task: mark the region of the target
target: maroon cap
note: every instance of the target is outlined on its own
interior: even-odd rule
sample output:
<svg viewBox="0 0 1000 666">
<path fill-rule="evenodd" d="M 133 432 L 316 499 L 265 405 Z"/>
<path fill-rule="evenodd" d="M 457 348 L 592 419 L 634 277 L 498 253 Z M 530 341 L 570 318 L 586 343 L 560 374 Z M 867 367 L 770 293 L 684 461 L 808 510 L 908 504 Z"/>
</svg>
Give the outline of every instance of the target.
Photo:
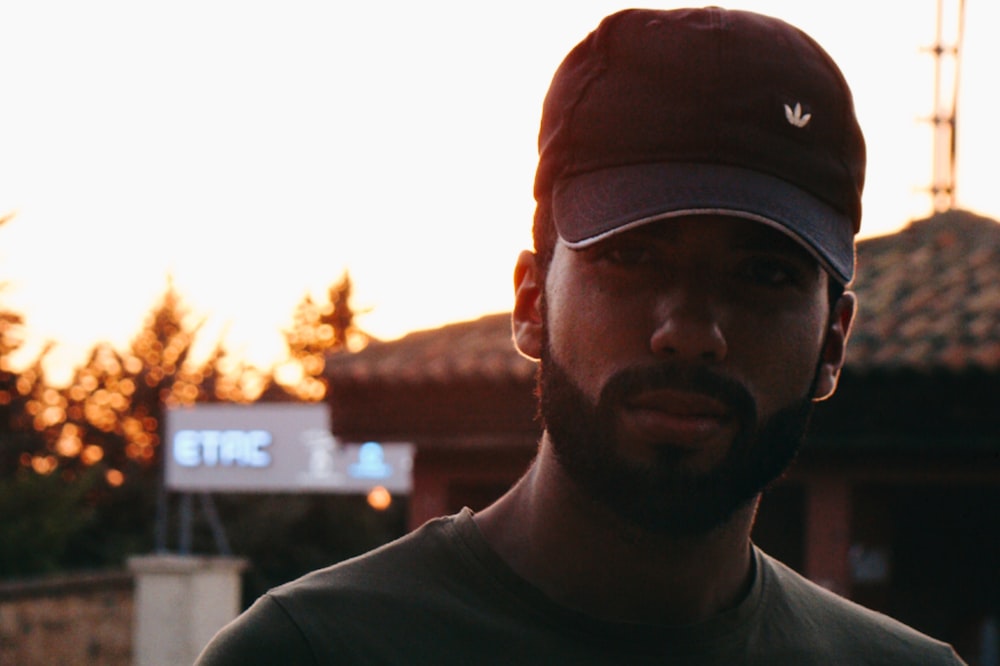
<svg viewBox="0 0 1000 666">
<path fill-rule="evenodd" d="M 714 8 L 664 11 L 630 9 L 609 16 L 567 56 L 555 74 L 543 106 L 534 197 L 539 201 L 550 199 L 556 229 L 565 244 L 579 249 L 625 229 L 667 218 L 702 214 L 720 214 L 756 220 L 785 232 L 809 250 L 840 283 L 850 282 L 854 269 L 854 235 L 859 231 L 865 167 L 865 143 L 854 113 L 852 95 L 838 67 L 816 42 L 794 26 L 768 16 Z"/>
</svg>

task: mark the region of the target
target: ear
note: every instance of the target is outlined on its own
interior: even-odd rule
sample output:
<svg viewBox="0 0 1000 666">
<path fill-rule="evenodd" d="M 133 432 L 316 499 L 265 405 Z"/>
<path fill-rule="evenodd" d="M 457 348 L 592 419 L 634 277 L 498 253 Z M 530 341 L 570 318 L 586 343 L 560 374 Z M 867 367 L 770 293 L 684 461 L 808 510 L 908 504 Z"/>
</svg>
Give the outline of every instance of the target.
<svg viewBox="0 0 1000 666">
<path fill-rule="evenodd" d="M 856 310 L 856 296 L 854 292 L 845 291 L 834 306 L 830 315 L 821 356 L 813 401 L 822 401 L 832 396 L 836 390 L 840 374 L 846 359 L 846 347 Z"/>
<path fill-rule="evenodd" d="M 526 250 L 519 255 L 514 272 L 515 299 L 512 317 L 513 337 L 518 350 L 527 357 L 538 360 L 541 355 L 543 336 L 543 316 L 541 310 L 541 301 L 544 289 L 543 277 L 540 272 L 535 254 Z"/>
</svg>

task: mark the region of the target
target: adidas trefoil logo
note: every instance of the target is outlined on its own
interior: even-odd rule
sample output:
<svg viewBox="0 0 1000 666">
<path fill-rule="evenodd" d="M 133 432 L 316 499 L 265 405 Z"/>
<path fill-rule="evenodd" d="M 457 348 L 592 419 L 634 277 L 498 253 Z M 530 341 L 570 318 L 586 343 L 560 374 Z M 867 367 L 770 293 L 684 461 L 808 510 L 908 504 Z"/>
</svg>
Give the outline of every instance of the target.
<svg viewBox="0 0 1000 666">
<path fill-rule="evenodd" d="M 788 122 L 795 127 L 802 128 L 806 126 L 811 119 L 811 113 L 802 114 L 802 109 L 801 104 L 797 102 L 793 110 L 788 104 L 784 104 L 785 116 Z"/>
</svg>

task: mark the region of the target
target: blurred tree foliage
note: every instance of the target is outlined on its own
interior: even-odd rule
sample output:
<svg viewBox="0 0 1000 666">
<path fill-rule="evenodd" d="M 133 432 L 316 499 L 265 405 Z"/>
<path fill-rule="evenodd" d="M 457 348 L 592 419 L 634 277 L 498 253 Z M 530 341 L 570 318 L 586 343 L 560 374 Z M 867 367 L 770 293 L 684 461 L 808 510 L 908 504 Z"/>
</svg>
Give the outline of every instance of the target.
<svg viewBox="0 0 1000 666">
<path fill-rule="evenodd" d="M 82 478 L 69 479 L 57 474 L 39 474 L 29 470 L 18 470 L 13 475 L 0 478 L 0 574 L 7 576 L 22 576 L 57 571 L 63 568 L 63 557 L 68 548 L 69 542 L 85 531 L 93 519 L 93 506 L 83 498 L 95 485 L 95 474 L 89 473 Z"/>
<path fill-rule="evenodd" d="M 43 379 L 39 362 L 20 372 L 13 371 L 8 363 L 9 355 L 21 347 L 22 317 L 7 311 L 0 311 L 0 575 L 23 575 L 57 570 L 69 539 L 83 529 L 90 517 L 86 509 L 81 510 L 83 496 L 94 484 L 93 476 L 82 479 L 73 474 L 54 474 L 48 455 L 36 456 L 37 452 L 45 450 L 44 439 L 32 426 L 34 420 L 28 408 L 31 395 L 38 391 Z"/>
<path fill-rule="evenodd" d="M 33 392 L 39 376 L 37 365 L 20 373 L 15 372 L 9 367 L 8 357 L 21 346 L 20 334 L 22 325 L 22 318 L 18 315 L 0 309 L 0 476 L 5 477 L 21 466 L 33 450 L 37 449 L 39 439 L 28 425 L 25 396 Z"/>
<path fill-rule="evenodd" d="M 326 357 L 333 353 L 361 347 L 367 342 L 367 338 L 354 324 L 355 313 L 350 304 L 352 285 L 349 275 L 344 274 L 339 281 L 328 288 L 326 302 L 317 303 L 307 293 L 295 308 L 292 327 L 283 331 L 289 353 L 289 359 L 276 369 L 276 383 L 296 400 L 315 402 L 324 399 L 328 386 L 323 374 Z M 272 393 L 268 393 L 267 398 L 280 399 Z"/>
<path fill-rule="evenodd" d="M 41 355 L 31 367 L 14 373 L 5 361 L 20 345 L 21 317 L 0 309 L 0 576 L 36 574 L 59 569 L 119 566 L 129 554 L 149 553 L 154 547 L 154 520 L 160 477 L 162 419 L 167 408 L 199 402 L 320 401 L 328 389 L 323 374 L 326 355 L 362 347 L 368 338 L 354 326 L 350 278 L 345 274 L 318 303 L 308 293 L 294 310 L 291 326 L 284 332 L 289 358 L 272 370 L 262 370 L 230 356 L 219 342 L 205 359 L 195 359 L 191 353 L 200 325 L 170 283 L 127 349 L 119 350 L 104 342 L 96 345 L 65 388 L 46 384 Z M 401 533 L 403 521 L 400 505 L 379 515 L 358 499 L 333 496 L 241 496 L 220 498 L 219 508 L 234 551 L 250 557 L 255 564 L 249 585 L 254 593 L 315 567 L 358 553 Z M 205 524 L 196 525 L 196 549 L 211 550 Z"/>
</svg>

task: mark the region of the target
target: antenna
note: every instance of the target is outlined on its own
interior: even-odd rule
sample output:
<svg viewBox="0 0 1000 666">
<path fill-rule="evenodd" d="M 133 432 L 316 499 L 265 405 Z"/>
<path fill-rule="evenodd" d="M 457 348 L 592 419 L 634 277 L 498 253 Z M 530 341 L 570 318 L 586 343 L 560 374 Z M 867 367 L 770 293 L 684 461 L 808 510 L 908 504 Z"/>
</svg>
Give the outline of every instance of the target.
<svg viewBox="0 0 1000 666">
<path fill-rule="evenodd" d="M 934 55 L 934 114 L 926 120 L 933 125 L 933 164 L 932 183 L 928 190 L 931 194 L 933 211 L 937 213 L 952 209 L 956 204 L 957 111 L 959 91 L 961 45 L 964 31 L 965 0 L 937 0 L 937 8 L 935 45 L 924 50 Z M 945 3 L 949 10 L 948 17 L 955 21 L 945 26 Z M 950 99 L 945 98 L 950 91 Z"/>
</svg>

